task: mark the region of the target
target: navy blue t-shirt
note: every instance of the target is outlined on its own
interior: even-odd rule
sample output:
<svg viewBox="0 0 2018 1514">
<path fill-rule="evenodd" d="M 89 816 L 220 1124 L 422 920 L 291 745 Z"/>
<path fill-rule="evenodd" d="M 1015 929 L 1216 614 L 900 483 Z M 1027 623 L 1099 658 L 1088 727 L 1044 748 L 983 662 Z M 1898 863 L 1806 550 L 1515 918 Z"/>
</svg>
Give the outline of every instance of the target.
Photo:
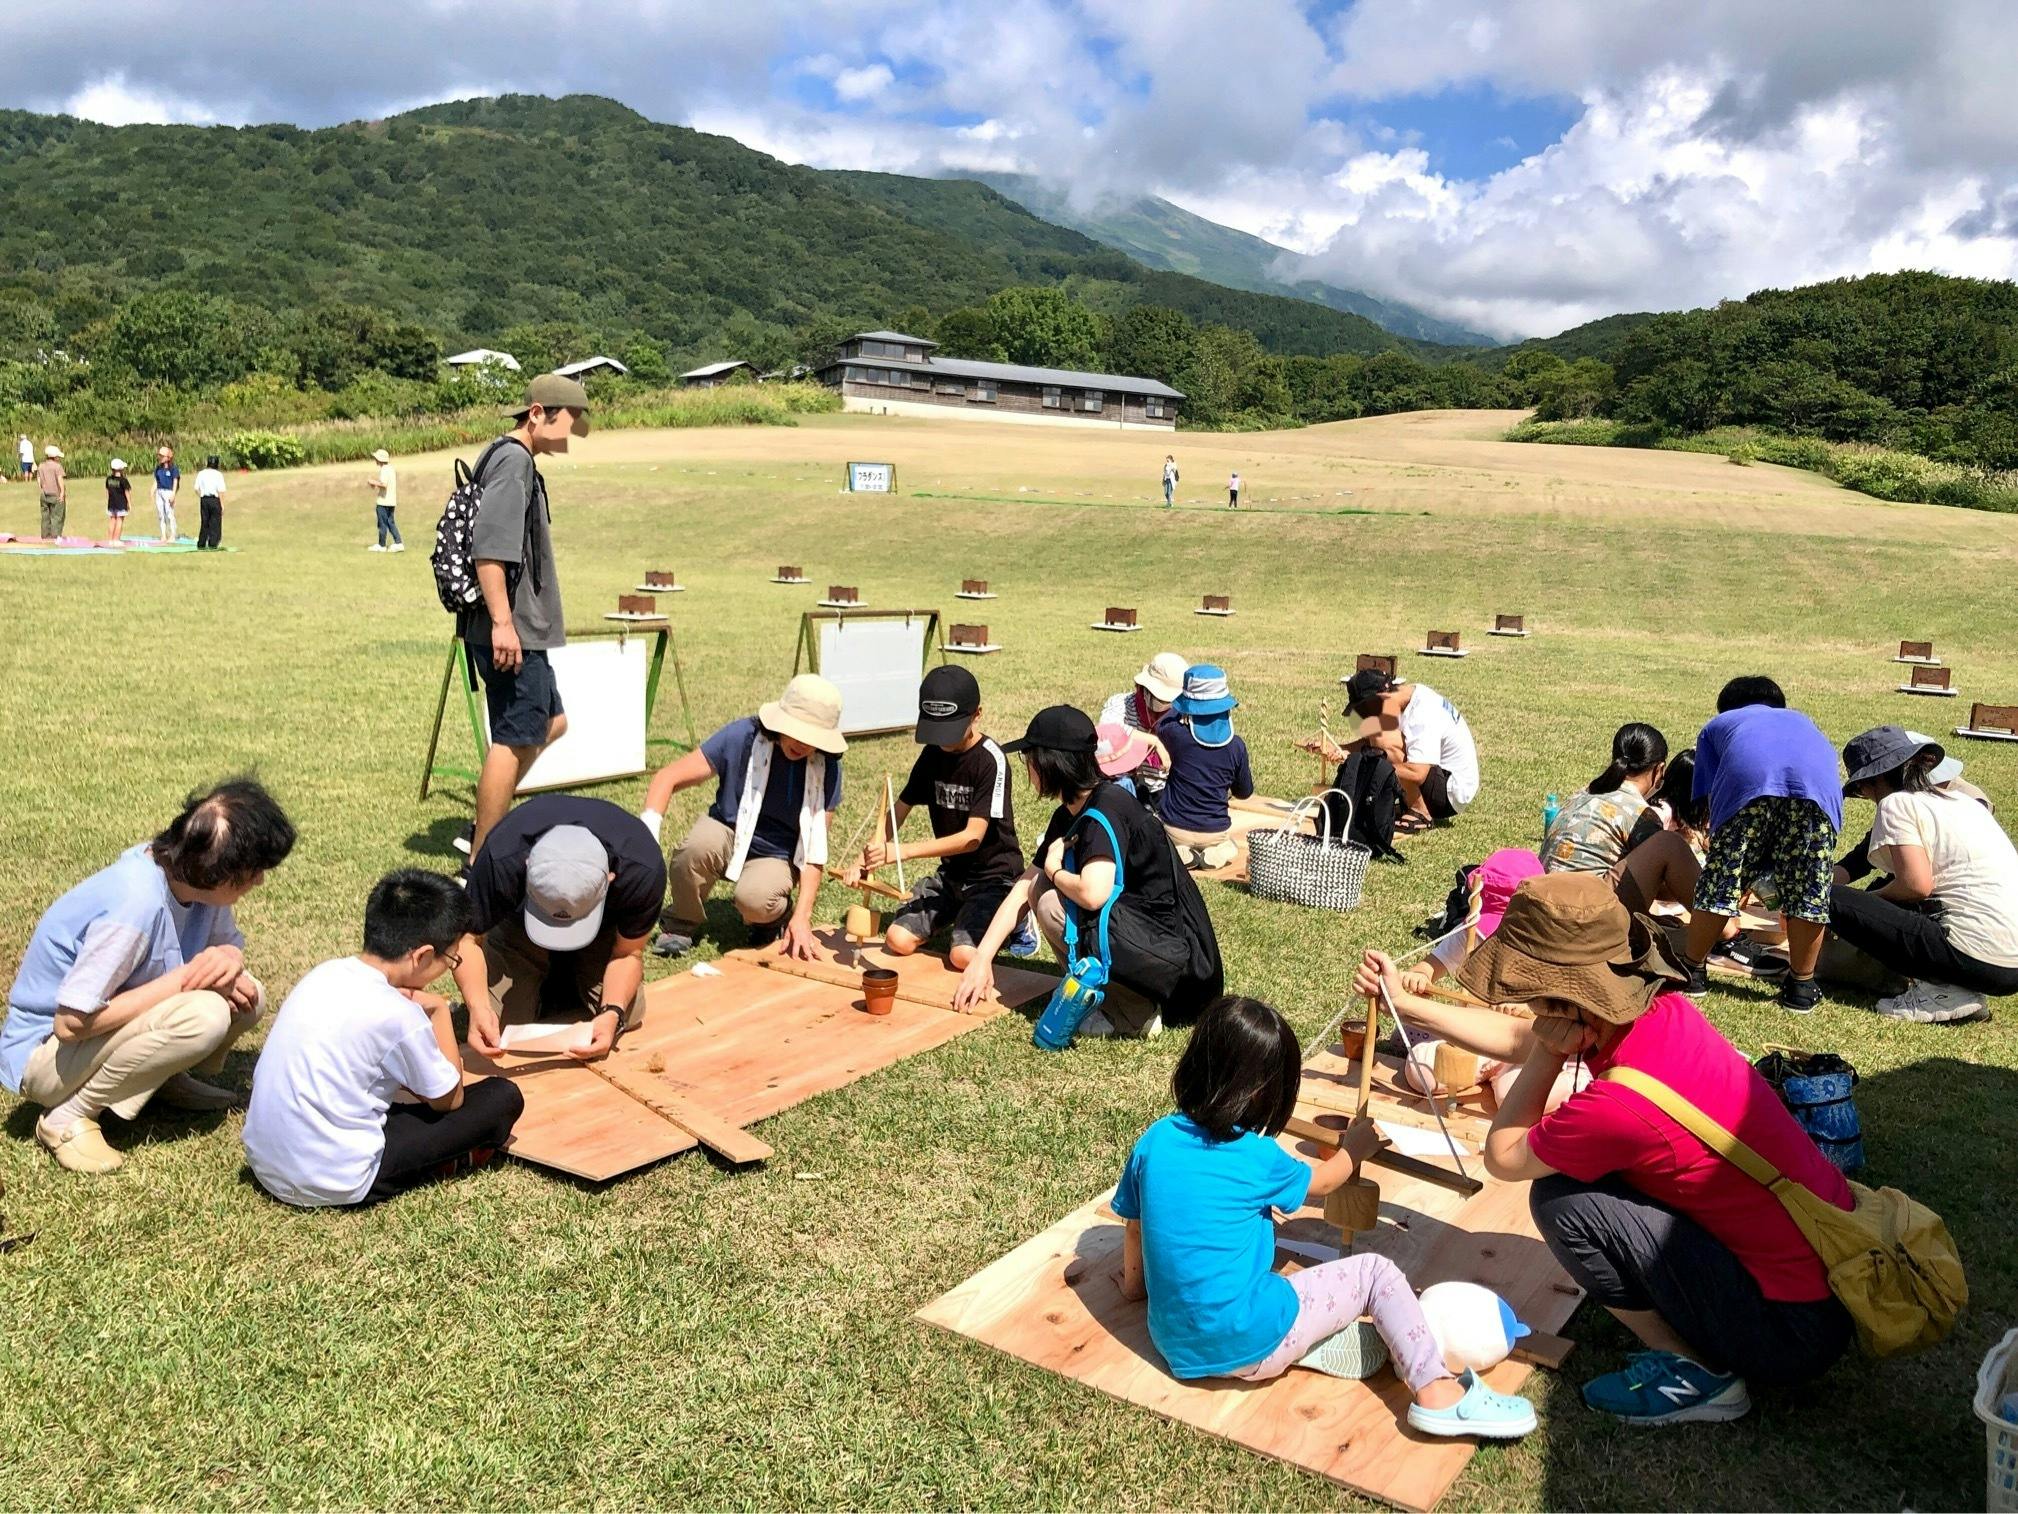
<svg viewBox="0 0 2018 1514">
<path fill-rule="evenodd" d="M 1255 793 L 1249 758 L 1244 741 L 1236 734 L 1224 745 L 1216 747 L 1201 745 L 1189 724 L 1172 714 L 1159 723 L 1156 734 L 1170 752 L 1170 765 L 1158 812 L 1166 826 L 1197 833 L 1216 833 L 1229 829 L 1228 796 L 1246 799 Z"/>
<path fill-rule="evenodd" d="M 798 849 L 799 821 L 808 760 L 791 761 L 778 749 L 774 754 L 749 853 L 750 857 L 791 859 Z M 704 741 L 701 751 L 720 782 L 709 814 L 724 826 L 735 827 L 751 750 L 756 740 L 773 740 L 753 715 L 727 724 Z M 829 755 L 825 759 L 825 792 L 823 810 L 837 810 L 842 794 L 842 759 Z"/>
</svg>

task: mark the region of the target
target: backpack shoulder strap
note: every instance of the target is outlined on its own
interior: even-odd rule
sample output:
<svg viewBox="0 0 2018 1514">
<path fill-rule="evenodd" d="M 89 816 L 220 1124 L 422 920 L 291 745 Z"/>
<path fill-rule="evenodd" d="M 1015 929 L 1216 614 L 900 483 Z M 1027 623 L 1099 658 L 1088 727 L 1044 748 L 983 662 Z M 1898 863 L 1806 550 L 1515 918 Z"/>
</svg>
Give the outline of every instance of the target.
<svg viewBox="0 0 2018 1514">
<path fill-rule="evenodd" d="M 1697 1136 L 1702 1142 L 1769 1190 L 1784 1176 L 1773 1164 L 1668 1085 L 1637 1068 L 1614 1065 L 1599 1075 L 1600 1079 L 1636 1091 Z"/>
<path fill-rule="evenodd" d="M 1109 916 L 1122 890 L 1125 873 L 1125 861 L 1122 848 L 1111 822 L 1089 802 L 1080 819 L 1089 817 L 1096 821 L 1107 834 L 1115 854 L 1115 879 L 1112 887 L 1098 914 L 1099 953 L 1102 963 L 1110 961 L 1108 929 Z M 1068 957 L 1076 952 L 1078 933 L 1076 919 L 1080 908 L 1061 897 L 1064 906 L 1064 923 Z"/>
</svg>

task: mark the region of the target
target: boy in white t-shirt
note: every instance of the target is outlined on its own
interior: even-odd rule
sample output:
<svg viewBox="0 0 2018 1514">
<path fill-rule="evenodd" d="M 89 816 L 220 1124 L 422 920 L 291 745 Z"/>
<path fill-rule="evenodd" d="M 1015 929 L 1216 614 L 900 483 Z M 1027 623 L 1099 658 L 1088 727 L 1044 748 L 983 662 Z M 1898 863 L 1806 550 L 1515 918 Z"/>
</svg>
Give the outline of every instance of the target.
<svg viewBox="0 0 2018 1514">
<path fill-rule="evenodd" d="M 1449 700 L 1425 684 L 1395 681 L 1388 674 L 1368 668 L 1354 673 L 1347 681 L 1347 706 L 1356 716 L 1380 723 L 1370 741 L 1390 756 L 1406 803 L 1406 813 L 1397 820 L 1396 831 L 1409 834 L 1457 817 L 1476 797 L 1481 784 L 1476 745 L 1465 719 Z"/>
<path fill-rule="evenodd" d="M 389 874 L 374 887 L 367 905 L 362 953 L 322 963 L 302 979 L 284 1003 L 261 1050 L 243 1136 L 249 1166 L 262 1189 L 283 1202 L 305 1207 L 350 1206 L 386 1199 L 438 1176 L 482 1165 L 504 1145 L 524 1106 L 521 1092 L 505 1078 L 489 1078 L 463 1087 L 458 1046 L 447 1001 L 424 987 L 460 964 L 454 947 L 471 928 L 468 898 L 452 878 L 411 868 Z M 402 1090 L 422 1102 L 394 1102 Z"/>
</svg>

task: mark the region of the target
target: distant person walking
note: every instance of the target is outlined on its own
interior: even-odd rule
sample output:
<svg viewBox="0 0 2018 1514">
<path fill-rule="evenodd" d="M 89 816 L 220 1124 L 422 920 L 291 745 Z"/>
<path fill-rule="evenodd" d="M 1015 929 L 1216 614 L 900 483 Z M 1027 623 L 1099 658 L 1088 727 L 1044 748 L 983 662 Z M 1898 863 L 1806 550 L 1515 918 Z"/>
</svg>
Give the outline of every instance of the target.
<svg viewBox="0 0 2018 1514">
<path fill-rule="evenodd" d="M 40 535 L 53 540 L 63 535 L 67 509 L 67 480 L 63 464 L 63 451 L 53 443 L 44 448 L 45 456 L 36 474 L 40 495 Z"/>
<path fill-rule="evenodd" d="M 1165 507 L 1172 508 L 1174 504 L 1174 492 L 1179 479 L 1179 471 L 1172 455 L 1167 455 L 1163 466 L 1161 478 Z"/>
<path fill-rule="evenodd" d="M 404 545 L 394 517 L 397 504 L 397 478 L 389 453 L 383 448 L 374 451 L 372 457 L 378 468 L 368 482 L 375 494 L 377 540 L 368 550 L 376 552 L 404 552 Z"/>
<path fill-rule="evenodd" d="M 221 545 L 223 499 L 227 486 L 216 455 L 210 455 L 194 480 L 194 489 L 199 499 L 200 521 L 197 543 L 197 550 L 218 550 Z"/>
<path fill-rule="evenodd" d="M 155 490 L 154 501 L 157 517 L 157 530 L 160 540 L 171 543 L 179 539 L 175 508 L 181 473 L 173 460 L 174 456 L 172 448 L 163 445 L 157 451 L 157 465 L 154 471 Z"/>
<path fill-rule="evenodd" d="M 1231 472 L 1228 485 L 1228 509 L 1239 509 L 1239 498 L 1242 485 L 1241 474 L 1236 470 Z"/>
<path fill-rule="evenodd" d="M 589 399 L 580 382 L 550 372 L 532 380 L 521 404 L 506 409 L 517 424 L 480 457 L 475 474 L 481 500 L 472 527 L 472 550 L 483 603 L 463 612 L 461 634 L 473 667 L 485 684 L 491 736 L 477 790 L 470 855 L 477 857 L 490 830 L 505 815 L 520 779 L 540 752 L 565 732 L 567 722 L 547 652 L 565 643 L 562 603 L 551 535 L 547 491 L 535 460 L 539 455 L 566 454 L 571 438 L 589 434 Z"/>
<path fill-rule="evenodd" d="M 36 467 L 33 445 L 27 434 L 19 434 L 17 448 L 19 474 L 24 482 L 33 477 Z"/>
<path fill-rule="evenodd" d="M 124 460 L 116 457 L 111 460 L 105 483 L 107 501 L 108 529 L 107 540 L 114 543 L 122 542 L 124 526 L 130 509 L 131 482 L 127 475 L 127 465 Z"/>
</svg>

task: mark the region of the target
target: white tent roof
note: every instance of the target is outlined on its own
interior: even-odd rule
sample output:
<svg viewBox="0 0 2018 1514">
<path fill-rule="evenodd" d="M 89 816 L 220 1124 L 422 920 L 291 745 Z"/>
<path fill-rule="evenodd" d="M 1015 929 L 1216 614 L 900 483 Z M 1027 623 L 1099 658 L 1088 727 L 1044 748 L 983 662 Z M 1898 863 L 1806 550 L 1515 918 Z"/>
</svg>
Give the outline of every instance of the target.
<svg viewBox="0 0 2018 1514">
<path fill-rule="evenodd" d="M 753 367 L 747 360 L 727 360 L 704 365 L 679 376 L 684 379 L 704 378 L 724 373 L 740 367 Z"/>
<path fill-rule="evenodd" d="M 608 356 L 598 355 L 560 366 L 555 371 L 565 376 L 573 377 L 602 368 L 607 368 L 621 374 L 627 374 L 629 370 L 625 364 Z"/>
<path fill-rule="evenodd" d="M 476 365 L 495 362 L 512 371 L 520 371 L 520 365 L 517 359 L 508 353 L 491 349 L 477 348 L 446 358 L 446 363 L 453 366 Z"/>
</svg>

